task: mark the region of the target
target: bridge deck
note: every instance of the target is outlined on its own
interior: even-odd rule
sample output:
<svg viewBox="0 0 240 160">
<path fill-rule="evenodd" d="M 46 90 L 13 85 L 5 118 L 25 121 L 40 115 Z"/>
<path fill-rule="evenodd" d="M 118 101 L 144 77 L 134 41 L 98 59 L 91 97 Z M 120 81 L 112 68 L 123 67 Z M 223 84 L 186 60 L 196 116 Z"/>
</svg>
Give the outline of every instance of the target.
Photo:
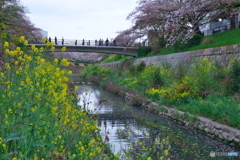
<svg viewBox="0 0 240 160">
<path fill-rule="evenodd" d="M 137 51 L 138 47 L 130 47 L 112 46 L 87 46 L 69 45 L 54 45 L 55 47 L 55 51 L 53 52 L 61 52 L 61 48 L 64 47 L 66 47 L 66 51 L 64 52 L 88 52 L 99 53 L 116 54 L 124 55 L 129 56 L 137 57 Z M 29 44 L 31 47 L 31 45 L 35 45 L 37 47 L 45 47 L 45 44 Z M 51 52 L 50 49 L 45 49 L 46 52 Z"/>
</svg>

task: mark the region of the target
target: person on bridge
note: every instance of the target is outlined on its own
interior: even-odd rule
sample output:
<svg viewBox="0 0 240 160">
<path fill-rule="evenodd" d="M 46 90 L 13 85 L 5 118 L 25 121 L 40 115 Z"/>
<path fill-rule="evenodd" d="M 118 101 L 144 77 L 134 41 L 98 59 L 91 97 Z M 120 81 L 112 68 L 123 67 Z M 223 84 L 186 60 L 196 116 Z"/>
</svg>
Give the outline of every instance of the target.
<svg viewBox="0 0 240 160">
<path fill-rule="evenodd" d="M 107 38 L 105 42 L 105 44 L 107 47 L 109 42 L 108 38 Z"/>
<path fill-rule="evenodd" d="M 62 36 L 62 45 L 64 45 L 64 38 Z"/>
<path fill-rule="evenodd" d="M 101 39 L 99 39 L 99 46 L 101 46 Z"/>
<path fill-rule="evenodd" d="M 83 45 L 83 47 L 85 42 L 83 38 L 82 45 Z"/>
<path fill-rule="evenodd" d="M 113 40 L 113 45 L 116 46 L 116 39 Z"/>
<path fill-rule="evenodd" d="M 75 44 L 77 47 L 77 40 L 75 40 Z"/>
<path fill-rule="evenodd" d="M 96 38 L 95 43 L 95 45 L 96 47 L 98 42 Z"/>
<path fill-rule="evenodd" d="M 57 37 L 55 35 L 55 43 L 57 46 Z"/>
</svg>

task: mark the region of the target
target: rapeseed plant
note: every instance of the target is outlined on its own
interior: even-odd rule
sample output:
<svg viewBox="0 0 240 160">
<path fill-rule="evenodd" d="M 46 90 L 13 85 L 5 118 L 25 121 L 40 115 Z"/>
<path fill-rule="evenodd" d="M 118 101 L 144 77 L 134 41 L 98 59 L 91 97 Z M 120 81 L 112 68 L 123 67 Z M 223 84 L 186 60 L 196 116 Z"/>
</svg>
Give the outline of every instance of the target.
<svg viewBox="0 0 240 160">
<path fill-rule="evenodd" d="M 97 132 L 97 122 L 88 116 L 88 114 L 80 110 L 76 107 L 74 94 L 77 88 L 73 91 L 69 91 L 67 83 L 72 72 L 61 69 L 58 65 L 59 61 L 57 60 L 50 62 L 43 58 L 43 48 L 38 49 L 36 46 L 31 46 L 31 51 L 27 52 L 23 48 L 19 47 L 13 50 L 7 42 L 4 43 L 5 51 L 5 56 L 6 62 L 4 68 L 0 70 L 0 124 L 1 128 L 0 135 L 0 159 L 7 160 L 12 159 L 16 160 L 27 159 L 77 159 L 111 159 L 105 153 L 105 146 L 101 141 L 100 137 Z M 70 64 L 66 59 L 62 59 L 59 65 L 66 66 Z M 18 39 L 26 47 L 28 43 L 23 36 Z M 53 43 L 47 43 L 46 46 L 52 48 Z M 112 159 L 118 159 L 114 155 Z"/>
</svg>

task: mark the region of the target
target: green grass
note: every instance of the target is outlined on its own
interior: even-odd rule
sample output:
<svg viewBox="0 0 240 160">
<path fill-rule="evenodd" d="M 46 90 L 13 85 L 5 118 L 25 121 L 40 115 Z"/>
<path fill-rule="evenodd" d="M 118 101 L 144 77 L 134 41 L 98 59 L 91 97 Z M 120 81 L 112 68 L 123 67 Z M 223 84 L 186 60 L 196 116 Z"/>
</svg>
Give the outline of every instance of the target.
<svg viewBox="0 0 240 160">
<path fill-rule="evenodd" d="M 133 57 L 129 56 L 119 55 L 115 55 L 110 57 L 103 61 L 105 62 L 102 63 L 107 63 L 119 61 L 124 61 Z"/>
<path fill-rule="evenodd" d="M 207 41 L 205 40 L 210 39 L 213 41 L 210 43 L 204 44 L 200 44 L 200 45 L 187 49 L 190 50 L 188 51 L 195 50 L 210 48 L 217 47 L 229 45 L 238 44 L 240 43 L 240 29 L 234 29 L 236 30 L 232 30 L 221 33 L 216 34 L 204 37 L 202 42 Z"/>
<path fill-rule="evenodd" d="M 179 103 L 179 105 L 176 105 L 176 108 L 183 111 L 186 111 L 192 114 L 200 116 L 207 117 L 211 119 L 219 122 L 225 124 L 238 128 L 240 128 L 240 121 L 239 117 L 240 113 L 240 110 L 236 101 L 234 101 L 232 97 L 227 97 L 221 96 L 214 94 L 210 94 L 204 99 L 206 100 L 193 99 L 188 102 L 190 103 Z"/>
</svg>

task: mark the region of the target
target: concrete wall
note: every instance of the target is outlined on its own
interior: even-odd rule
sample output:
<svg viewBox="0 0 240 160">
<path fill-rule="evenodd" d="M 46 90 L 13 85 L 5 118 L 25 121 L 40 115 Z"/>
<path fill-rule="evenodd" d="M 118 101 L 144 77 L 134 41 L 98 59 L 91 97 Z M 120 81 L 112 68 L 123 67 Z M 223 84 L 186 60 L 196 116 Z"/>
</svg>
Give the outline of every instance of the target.
<svg viewBox="0 0 240 160">
<path fill-rule="evenodd" d="M 196 59 L 205 57 L 209 58 L 213 58 L 215 59 L 223 65 L 228 65 L 230 60 L 234 58 L 238 58 L 236 59 L 240 60 L 240 46 L 238 45 L 228 45 L 230 46 L 225 46 L 213 48 L 199 50 L 193 51 L 184 52 L 172 54 L 156 56 L 152 57 L 140 58 L 136 60 L 135 60 L 133 64 L 136 65 L 142 62 L 143 61 L 148 65 L 155 65 L 168 63 L 172 65 L 174 67 L 178 65 L 178 64 L 182 62 L 185 63 L 192 63 L 193 61 L 194 56 L 195 58 Z"/>
<path fill-rule="evenodd" d="M 240 62 L 240 46 L 238 45 L 228 45 L 230 46 L 225 46 L 212 48 L 199 50 L 194 51 L 190 51 L 177 53 L 165 55 L 162 55 L 150 57 L 136 59 L 133 63 L 133 65 L 137 65 L 143 61 L 148 65 L 156 65 L 171 64 L 172 67 L 176 67 L 179 63 L 193 63 L 193 59 L 199 59 L 204 57 L 209 58 L 213 58 L 217 60 L 222 65 L 228 65 L 231 59 L 238 59 Z M 118 67 L 122 66 L 125 62 L 111 62 L 113 63 L 109 63 L 101 64 L 101 66 L 115 68 L 113 67 Z"/>
</svg>

